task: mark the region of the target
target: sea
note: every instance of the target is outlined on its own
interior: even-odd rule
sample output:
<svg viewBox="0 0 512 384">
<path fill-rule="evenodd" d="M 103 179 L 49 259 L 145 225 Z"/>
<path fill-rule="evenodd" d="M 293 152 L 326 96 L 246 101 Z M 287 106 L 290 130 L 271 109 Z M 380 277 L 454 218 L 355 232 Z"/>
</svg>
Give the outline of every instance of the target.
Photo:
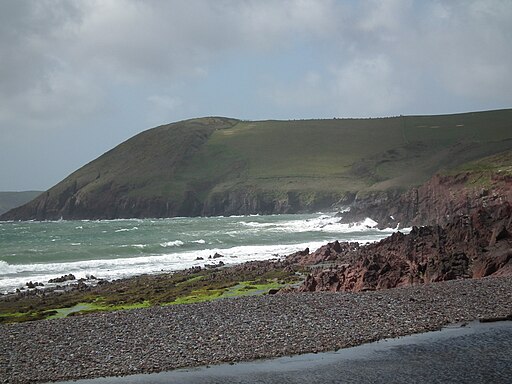
<svg viewBox="0 0 512 384">
<path fill-rule="evenodd" d="M 327 243 L 335 240 L 365 243 L 377 241 L 392 234 L 396 229 L 378 230 L 373 220 L 367 219 L 358 223 L 342 224 L 335 213 L 316 212 L 311 214 L 234 216 L 226 217 L 182 217 L 162 219 L 148 219 L 0 222 L 0 293 L 7 293 L 26 286 L 27 282 L 41 282 L 47 287 L 52 287 L 48 280 L 72 273 L 77 278 L 91 278 L 111 280 L 138 275 L 174 271 L 222 261 L 225 265 L 236 264 L 254 260 L 278 259 L 295 252 L 308 248 L 312 251 Z M 211 259 L 216 253 L 222 257 Z"/>
</svg>

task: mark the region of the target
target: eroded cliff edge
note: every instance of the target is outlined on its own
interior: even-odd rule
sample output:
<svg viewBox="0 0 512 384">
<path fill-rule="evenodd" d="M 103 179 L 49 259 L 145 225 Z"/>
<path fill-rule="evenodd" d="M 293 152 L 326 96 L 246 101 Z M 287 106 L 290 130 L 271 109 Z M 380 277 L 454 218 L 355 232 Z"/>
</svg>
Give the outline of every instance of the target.
<svg viewBox="0 0 512 384">
<path fill-rule="evenodd" d="M 512 164 L 510 153 L 504 153 L 470 164 L 472 170 L 450 175 L 437 175 L 423 185 L 400 194 L 389 194 L 379 198 L 359 201 L 353 210 L 343 213 L 343 219 L 349 221 L 370 217 L 383 226 L 413 226 L 409 234 L 398 232 L 380 242 L 364 245 L 353 243 L 330 243 L 313 252 L 301 252 L 289 257 L 291 262 L 307 266 L 312 270 L 298 290 L 305 291 L 350 291 L 375 290 L 464 278 L 479 278 L 494 275 L 512 275 Z"/>
<path fill-rule="evenodd" d="M 403 219 L 388 210 L 396 204 L 395 197 L 412 186 L 418 186 L 443 169 L 451 169 L 467 162 L 512 149 L 512 109 L 433 116 L 398 116 L 386 118 L 362 119 L 290 120 L 245 121 L 224 117 L 209 117 L 186 120 L 150 129 L 131 138 L 76 171 L 32 201 L 1 216 L 1 220 L 115 219 L 124 218 L 141 218 L 310 212 L 349 205 L 355 200 L 353 214 L 374 204 L 382 225 L 395 224 L 384 221 L 385 215 Z M 425 218 L 420 210 L 422 198 L 438 192 L 417 190 L 416 202 L 410 203 L 407 220 L 417 217 L 419 222 Z"/>
<path fill-rule="evenodd" d="M 414 187 L 404 192 L 396 190 L 373 192 L 356 196 L 350 210 L 340 214 L 342 222 L 354 222 L 369 217 L 376 221 L 381 228 L 391 227 L 396 228 L 426 225 L 445 225 L 451 222 L 454 217 L 475 213 L 482 207 L 489 207 L 499 205 L 504 202 L 512 202 L 512 151 L 506 151 L 499 154 L 468 163 L 461 167 L 439 174 L 434 175 L 430 180 L 418 187 Z"/>
</svg>

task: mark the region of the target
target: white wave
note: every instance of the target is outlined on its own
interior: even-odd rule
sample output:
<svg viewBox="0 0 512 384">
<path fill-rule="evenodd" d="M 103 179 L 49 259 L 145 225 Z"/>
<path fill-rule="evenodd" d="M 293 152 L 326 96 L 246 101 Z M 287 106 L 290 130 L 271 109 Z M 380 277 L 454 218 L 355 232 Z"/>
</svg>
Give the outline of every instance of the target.
<svg viewBox="0 0 512 384">
<path fill-rule="evenodd" d="M 331 240 L 313 241 L 294 244 L 262 245 L 247 245 L 228 248 L 217 247 L 200 250 L 149 256 L 128 257 L 113 259 L 92 260 L 56 263 L 38 263 L 19 265 L 12 265 L 0 260 L 0 292 L 13 291 L 17 288 L 22 286 L 28 281 L 36 281 L 46 283 L 50 279 L 70 273 L 74 274 L 77 278 L 84 278 L 88 275 L 93 275 L 99 278 L 110 280 L 138 275 L 146 273 L 151 274 L 167 271 L 179 270 L 217 262 L 213 260 L 207 258 L 216 253 L 226 256 L 222 259 L 227 265 L 256 260 L 264 260 L 282 257 L 309 247 L 311 253 L 328 242 L 336 240 L 334 236 Z M 378 240 L 388 235 L 383 232 L 378 236 L 369 233 L 368 237 L 360 235 L 352 240 L 364 243 Z M 164 243 L 170 246 L 178 246 L 183 245 L 183 241 L 178 240 Z M 144 244 L 135 244 L 129 246 L 144 247 Z"/>
<path fill-rule="evenodd" d="M 269 223 L 251 222 L 240 222 L 240 224 L 241 224 L 248 227 L 263 228 L 267 228 L 274 227 L 279 224 L 277 223 Z"/>
<path fill-rule="evenodd" d="M 115 230 L 115 232 L 125 232 L 129 231 L 138 230 L 138 228 L 139 227 L 135 226 L 131 228 L 123 228 Z"/>
<path fill-rule="evenodd" d="M 124 245 L 119 245 L 119 248 L 130 248 L 143 249 L 149 247 L 149 244 L 122 244 Z"/>
<path fill-rule="evenodd" d="M 340 219 L 336 217 L 328 215 L 320 215 L 319 217 L 302 220 L 293 220 L 271 223 L 266 222 L 262 223 L 253 221 L 249 222 L 241 222 L 242 225 L 251 229 L 260 229 L 272 232 L 299 233 L 310 232 L 337 233 L 345 233 L 358 232 L 375 231 L 378 223 L 369 218 L 357 223 L 340 223 Z M 236 235 L 237 231 L 228 232 Z M 385 232 L 389 232 L 388 230 L 384 230 Z"/>
<path fill-rule="evenodd" d="M 214 260 L 208 260 L 208 257 L 217 253 L 225 256 L 224 261 L 226 265 L 256 260 L 265 260 L 290 254 L 308 247 L 313 251 L 326 242 L 309 242 L 311 243 L 280 245 L 258 246 L 241 246 L 229 248 L 213 248 L 196 251 L 151 256 L 95 260 L 55 263 L 12 265 L 0 260 L 0 292 L 10 292 L 25 285 L 28 281 L 47 283 L 49 279 L 71 273 L 78 279 L 84 278 L 88 275 L 93 275 L 98 278 L 110 280 L 144 274 L 154 274 L 163 271 L 173 271 L 217 262 Z M 204 260 L 196 260 L 201 256 Z"/>
<path fill-rule="evenodd" d="M 184 242 L 180 240 L 176 240 L 174 241 L 170 241 L 162 243 L 160 243 L 160 247 L 161 246 L 165 248 L 170 247 L 179 247 L 184 245 Z"/>
<path fill-rule="evenodd" d="M 133 218 L 125 219 L 127 218 L 122 218 L 118 219 L 102 219 L 84 220 L 81 221 L 89 221 L 95 223 L 105 223 L 128 222 L 143 223 L 145 219 Z"/>
<path fill-rule="evenodd" d="M 5 274 L 7 274 L 16 273 L 16 270 L 8 263 L 6 261 L 0 260 L 0 275 Z"/>
<path fill-rule="evenodd" d="M 267 221 L 257 218 L 247 218 L 230 222 L 229 226 L 216 227 L 215 221 L 211 230 L 189 233 L 184 237 L 177 235 L 181 240 L 162 241 L 160 251 L 170 252 L 162 255 L 152 255 L 142 256 L 141 252 L 131 251 L 133 257 L 125 257 L 114 259 L 109 259 L 52 263 L 33 263 L 24 265 L 10 264 L 0 260 L 0 292 L 12 291 L 16 288 L 22 286 L 28 281 L 38 281 L 46 284 L 49 279 L 72 273 L 78 278 L 84 278 L 89 275 L 110 280 L 147 273 L 157 273 L 163 270 L 167 271 L 178 270 L 218 262 L 207 258 L 216 253 L 226 256 L 222 260 L 227 264 L 240 263 L 253 260 L 263 260 L 290 254 L 309 247 L 312 252 L 329 241 L 349 239 L 363 243 L 379 240 L 396 231 L 396 229 L 379 230 L 375 228 L 376 222 L 370 219 L 354 224 L 342 224 L 334 214 L 318 214 L 317 215 L 299 216 L 286 215 L 280 218 L 273 218 Z M 261 233 L 265 238 L 269 232 L 276 241 L 291 242 L 295 235 L 288 240 L 286 233 L 307 233 L 303 239 L 294 244 L 254 245 L 229 246 L 229 239 L 224 242 L 221 236 L 239 237 L 243 234 L 257 242 Z M 185 242 L 206 245 L 197 248 L 207 248 L 190 252 L 185 246 Z M 116 228 L 122 228 L 121 232 L 138 229 L 126 222 L 122 224 L 116 224 Z M 141 248 L 150 247 L 151 244 L 142 244 L 144 240 L 138 240 L 141 244 L 127 244 L 126 247 Z M 196 220 L 188 218 L 161 219 L 163 220 Z M 217 218 L 204 218 L 204 220 L 220 220 Z M 315 238 L 307 243 L 306 238 Z M 204 260 L 196 260 L 200 256 Z M 113 231 L 111 226 L 108 232 Z M 107 233 L 106 229 L 100 232 Z"/>
</svg>

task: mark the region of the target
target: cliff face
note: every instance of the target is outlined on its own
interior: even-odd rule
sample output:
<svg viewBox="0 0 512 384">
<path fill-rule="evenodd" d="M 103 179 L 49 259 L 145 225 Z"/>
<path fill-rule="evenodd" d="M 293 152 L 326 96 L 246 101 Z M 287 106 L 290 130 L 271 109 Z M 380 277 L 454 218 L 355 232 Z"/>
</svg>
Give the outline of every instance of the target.
<svg viewBox="0 0 512 384">
<path fill-rule="evenodd" d="M 478 278 L 493 275 L 512 275 L 512 206 L 508 201 L 488 207 L 480 207 L 469 215 L 458 215 L 452 218 L 449 223 L 443 226 L 438 225 L 413 228 L 409 234 L 396 233 L 380 242 L 361 246 L 356 243 L 330 243 L 311 253 L 303 253 L 290 256 L 290 260 L 304 265 L 315 265 L 329 263 L 328 267 L 319 266 L 313 269 L 299 289 L 301 291 L 351 291 L 374 290 L 463 278 Z"/>
<path fill-rule="evenodd" d="M 131 138 L 78 170 L 34 200 L 1 216 L 0 220 L 102 219 L 244 214 L 289 213 L 332 208 L 350 204 L 357 197 L 352 211 L 343 219 L 351 221 L 372 210 L 375 219 L 382 225 L 424 224 L 434 208 L 440 210 L 436 218 L 460 208 L 443 205 L 448 193 L 458 193 L 456 183 L 447 187 L 448 180 L 433 180 L 430 185 L 411 192 L 412 196 L 404 197 L 399 192 L 424 182 L 443 169 L 449 169 L 483 157 L 512 149 L 512 109 L 495 111 L 433 116 L 404 116 L 388 118 L 279 121 L 244 121 L 220 117 L 192 119 L 150 129 Z M 455 203 L 465 212 L 476 196 L 487 192 L 479 190 Z"/>
<path fill-rule="evenodd" d="M 129 218 L 140 217 L 169 217 L 187 215 L 200 215 L 202 207 L 196 203 L 194 186 L 187 183 L 176 182 L 177 175 L 180 171 L 201 148 L 215 131 L 229 128 L 236 124 L 238 120 L 223 118 L 207 118 L 191 120 L 167 125 L 148 130 L 130 139 L 78 170 L 34 200 L 1 216 L 1 220 L 16 220 L 99 219 Z"/>
<path fill-rule="evenodd" d="M 17 220 L 21 219 L 52 220 L 64 219 L 68 220 L 89 218 L 100 219 L 129 218 L 158 218 L 188 216 L 245 215 L 252 214 L 278 214 L 308 212 L 329 208 L 334 204 L 344 205 L 350 203 L 352 195 L 334 192 L 316 193 L 307 193 L 307 200 L 301 192 L 295 191 L 284 193 L 279 191 L 235 190 L 212 194 L 204 202 L 195 191 L 187 191 L 181 199 L 170 199 L 163 197 L 134 197 L 124 194 L 121 187 L 111 186 L 109 190 L 89 194 L 84 198 L 80 198 L 80 189 L 74 186 L 59 194 L 57 199 L 51 190 L 44 193 L 35 200 L 24 206 L 12 210 L 0 217 L 4 220 Z"/>
<path fill-rule="evenodd" d="M 332 208 L 333 205 L 342 206 L 350 204 L 353 200 L 353 195 L 349 193 L 325 191 L 313 192 L 288 191 L 288 192 L 260 190 L 256 189 L 248 189 L 234 190 L 211 194 L 202 207 L 201 214 L 205 216 L 226 215 L 267 214 L 276 214 L 310 212 Z"/>
<path fill-rule="evenodd" d="M 384 228 L 389 227 L 394 228 L 398 226 L 401 228 L 413 226 L 430 225 L 446 225 L 455 217 L 461 215 L 470 215 L 476 212 L 482 207 L 492 206 L 512 201 L 512 175 L 508 173 L 482 173 L 464 172 L 452 176 L 442 175 L 437 175 L 421 186 L 401 193 L 397 190 L 373 193 L 361 198 L 356 198 L 349 212 L 343 213 L 341 220 L 345 222 L 361 221 L 368 216 L 379 223 L 379 227 Z"/>
<path fill-rule="evenodd" d="M 464 165 L 465 171 L 435 176 L 420 187 L 413 188 L 403 193 L 391 192 L 376 194 L 357 199 L 351 211 L 343 214 L 343 220 L 352 221 L 370 217 L 378 222 L 381 227 L 413 226 L 411 232 L 406 235 L 399 232 L 377 243 L 362 246 L 348 243 L 330 243 L 313 253 L 291 256 L 295 261 L 305 265 L 316 266 L 299 289 L 305 291 L 325 290 L 338 291 L 353 291 L 382 289 L 462 278 L 479 278 L 492 275 L 512 275 L 512 152 L 508 151 Z"/>
</svg>

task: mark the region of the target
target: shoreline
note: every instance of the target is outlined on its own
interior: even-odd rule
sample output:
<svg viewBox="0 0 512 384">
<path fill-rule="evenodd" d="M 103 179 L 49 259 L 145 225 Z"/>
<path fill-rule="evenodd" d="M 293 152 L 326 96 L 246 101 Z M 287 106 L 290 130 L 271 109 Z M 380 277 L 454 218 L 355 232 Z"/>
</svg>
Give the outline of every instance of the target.
<svg viewBox="0 0 512 384">
<path fill-rule="evenodd" d="M 479 279 L 458 280 L 372 292 L 342 293 L 319 292 L 311 293 L 294 293 L 226 299 L 193 304 L 97 313 L 55 320 L 0 325 L 0 332 L 5 336 L 0 339 L 0 377 L 10 383 L 44 382 L 170 371 L 179 368 L 200 366 L 337 350 L 379 340 L 440 329 L 449 324 L 462 323 L 485 318 L 506 318 L 512 314 L 512 277 L 492 277 Z"/>
<path fill-rule="evenodd" d="M 473 383 L 482 378 L 497 383 L 507 383 L 512 373 L 511 358 L 505 358 L 511 351 L 512 320 L 498 319 L 492 322 L 474 321 L 468 324 L 464 323 L 449 325 L 439 330 L 387 339 L 329 352 L 313 353 L 236 363 L 227 363 L 216 365 L 177 369 L 173 371 L 117 377 L 107 377 L 61 382 L 57 384 L 110 384 L 127 383 L 146 384 L 197 383 L 208 384 L 231 382 L 235 377 L 238 384 L 258 382 L 267 384 L 287 382 L 308 382 L 338 383 L 340 377 L 349 378 L 351 383 L 381 380 L 404 383 L 423 382 L 427 383 L 452 381 Z M 444 361 L 442 351 L 447 348 L 457 351 L 452 354 L 449 364 Z M 479 349 L 491 343 L 495 352 L 490 351 L 484 356 L 480 355 Z M 390 370 L 389 366 L 394 364 L 397 370 Z M 419 367 L 417 361 L 424 361 Z"/>
<path fill-rule="evenodd" d="M 101 221 L 97 222 L 66 221 L 33 225 L 29 223 L 26 229 L 15 230 L 17 225 L 24 227 L 25 222 L 6 227 L 8 234 L 19 240 L 7 243 L 5 255 L 0 259 L 0 297 L 20 291 L 56 289 L 61 290 L 56 286 L 81 281 L 87 283 L 95 283 L 89 276 L 94 276 L 99 280 L 111 281 L 130 278 L 145 274 L 155 275 L 164 272 L 178 272 L 185 269 L 223 263 L 230 266 L 252 261 L 259 261 L 285 257 L 305 248 L 316 249 L 331 241 L 355 237 L 361 244 L 386 238 L 393 232 L 367 228 L 363 225 L 350 228 L 345 224 L 340 224 L 335 212 L 316 212 L 302 215 L 283 215 L 252 217 L 247 216 L 233 217 L 193 218 L 158 220 L 123 220 L 118 223 Z M 23 238 L 20 234 L 25 231 L 31 232 L 34 228 L 38 231 L 49 231 L 50 237 L 43 235 L 22 246 Z M 49 282 L 70 274 L 74 275 L 77 280 L 54 284 Z M 27 249 L 33 249 L 40 253 L 31 256 Z M 294 233 L 299 226 L 302 234 Z M 218 259 L 212 260 L 217 253 Z"/>
</svg>

